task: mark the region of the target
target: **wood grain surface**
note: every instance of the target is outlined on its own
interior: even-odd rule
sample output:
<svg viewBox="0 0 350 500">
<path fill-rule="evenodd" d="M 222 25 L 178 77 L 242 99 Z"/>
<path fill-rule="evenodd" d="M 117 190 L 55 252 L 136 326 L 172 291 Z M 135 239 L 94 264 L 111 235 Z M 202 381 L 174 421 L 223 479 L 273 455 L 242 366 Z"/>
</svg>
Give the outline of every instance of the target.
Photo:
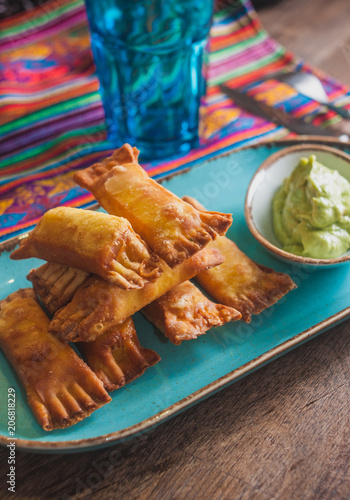
<svg viewBox="0 0 350 500">
<path fill-rule="evenodd" d="M 205 499 L 250 500 L 284 499 L 288 500 L 329 499 L 350 499 L 350 452 L 349 439 L 350 417 L 350 320 L 305 344 L 147 434 L 121 445 L 99 451 L 69 455 L 39 455 L 17 452 L 17 490 L 15 494 L 7 493 L 5 474 L 8 470 L 6 449 L 0 452 L 1 479 L 0 498 L 43 499 L 132 499 L 179 500 Z M 348 0 L 287 0 L 259 12 L 265 27 L 291 50 L 350 84 L 349 63 L 343 50 L 350 37 L 348 26 L 350 4 Z"/>
<path fill-rule="evenodd" d="M 308 62 L 320 68 L 334 77 L 350 85 L 350 32 L 349 28 L 350 10 L 350 0 L 282 0 L 276 5 L 272 5 L 263 9 L 259 10 L 259 16 L 263 24 L 272 36 L 293 52 Z"/>
</svg>

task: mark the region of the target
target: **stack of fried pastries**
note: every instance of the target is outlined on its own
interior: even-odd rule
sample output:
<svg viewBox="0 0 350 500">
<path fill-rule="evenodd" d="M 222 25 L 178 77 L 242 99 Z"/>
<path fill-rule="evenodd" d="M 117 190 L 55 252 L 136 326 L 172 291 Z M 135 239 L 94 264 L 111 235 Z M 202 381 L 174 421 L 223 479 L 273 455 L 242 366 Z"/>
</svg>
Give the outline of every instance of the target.
<svg viewBox="0 0 350 500">
<path fill-rule="evenodd" d="M 75 182 L 91 191 L 108 214 L 64 207 L 49 210 L 30 234 L 10 256 L 14 259 L 35 257 L 48 261 L 27 275 L 34 289 L 19 290 L 0 303 L 0 346 L 16 370 L 27 393 L 28 401 L 41 426 L 46 430 L 69 426 L 84 418 L 111 399 L 108 393 L 134 380 L 160 360 L 157 353 L 140 345 L 131 316 L 140 310 L 173 344 L 196 338 L 211 328 L 240 318 L 249 323 L 252 314 L 258 314 L 296 286 L 288 276 L 255 264 L 224 236 L 232 222 L 231 215 L 207 211 L 193 199 L 182 200 L 150 178 L 138 163 L 138 150 L 126 144 L 111 156 L 74 176 Z M 212 301 L 189 280 L 195 277 L 205 291 L 218 303 Z M 69 346 L 68 342 L 74 342 L 85 361 Z M 40 303 L 44 306 L 50 318 L 41 309 Z"/>
</svg>

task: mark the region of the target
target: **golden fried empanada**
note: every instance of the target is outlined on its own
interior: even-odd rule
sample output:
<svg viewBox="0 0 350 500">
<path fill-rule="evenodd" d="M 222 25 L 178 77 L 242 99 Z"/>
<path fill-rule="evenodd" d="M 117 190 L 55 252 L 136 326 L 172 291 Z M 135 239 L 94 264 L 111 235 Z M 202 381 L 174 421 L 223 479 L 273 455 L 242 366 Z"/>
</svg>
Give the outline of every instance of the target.
<svg viewBox="0 0 350 500">
<path fill-rule="evenodd" d="M 87 280 L 90 275 L 88 272 L 68 266 L 51 262 L 48 262 L 36 269 L 31 270 L 27 277 L 28 280 L 32 282 L 35 291 L 48 311 L 53 314 L 61 307 L 67 304 L 73 297 L 78 288 Z"/>
<path fill-rule="evenodd" d="M 179 198 L 149 177 L 145 170 L 138 163 L 138 149 L 132 148 L 129 144 L 125 144 L 112 155 L 101 162 L 75 174 L 74 179 L 79 185 L 91 191 L 102 207 L 111 214 L 123 217 L 129 220 L 133 228 L 144 240 L 170 267 L 174 267 L 190 257 L 205 246 L 210 240 L 215 239 L 217 235 L 225 234 L 232 221 L 231 215 L 214 212 L 202 212 L 185 203 Z"/>
<path fill-rule="evenodd" d="M 29 403 L 40 425 L 47 431 L 72 425 L 88 416 L 95 410 L 110 401 L 110 397 L 105 390 L 101 381 L 93 372 L 78 356 L 70 346 L 62 343 L 47 331 L 49 321 L 36 299 L 34 291 L 30 289 L 21 289 L 0 302 L 0 345 L 6 356 L 15 369 L 26 391 Z"/>
<path fill-rule="evenodd" d="M 142 288 L 146 282 L 155 280 L 160 275 L 159 257 L 152 252 L 148 248 L 126 219 L 88 210 L 65 207 L 57 207 L 45 213 L 38 224 L 26 239 L 22 240 L 20 246 L 10 255 L 13 260 L 34 257 L 75 267 L 98 275 L 110 282 L 123 288 Z"/>
<path fill-rule="evenodd" d="M 108 331 L 92 342 L 83 342 L 78 344 L 89 366 L 102 381 L 107 391 L 112 391 L 119 388 L 124 385 L 131 382 L 143 374 L 146 369 L 160 361 L 159 355 L 153 350 L 142 347 L 138 340 L 134 324 L 132 319 L 128 318 L 124 323 Z"/>
<path fill-rule="evenodd" d="M 142 309 L 141 312 L 174 344 L 179 345 L 184 340 L 189 340 L 197 338 L 197 336 L 203 334 L 213 326 L 220 326 L 232 320 L 240 320 L 241 314 L 233 308 L 223 305 L 214 303 L 204 296 L 202 292 L 193 284 L 189 281 L 185 281 L 168 292 Z"/>
<path fill-rule="evenodd" d="M 208 269 L 223 262 L 221 254 L 216 250 L 209 250 L 205 248 L 173 269 L 169 268 L 164 262 L 161 263 L 163 272 L 155 282 L 148 283 L 141 289 L 125 290 L 105 281 L 98 277 L 92 277 L 78 289 L 71 302 L 56 313 L 50 325 L 50 331 L 65 341 L 81 342 L 92 341 L 107 331 L 122 323 L 136 312 L 177 285 L 191 278 L 203 270 Z"/>
<path fill-rule="evenodd" d="M 275 303 L 288 292 L 297 287 L 288 275 L 257 264 L 250 259 L 237 247 L 235 243 L 226 237 L 220 237 L 209 244 L 210 248 L 219 250 L 225 258 L 224 263 L 212 269 L 199 273 L 195 278 L 205 290 L 216 300 L 239 311 L 242 315 L 242 319 L 248 324 L 251 320 L 251 314 L 258 314 Z M 197 201 L 189 197 L 184 197 L 185 201 L 193 205 L 199 210 L 206 210 Z"/>
</svg>

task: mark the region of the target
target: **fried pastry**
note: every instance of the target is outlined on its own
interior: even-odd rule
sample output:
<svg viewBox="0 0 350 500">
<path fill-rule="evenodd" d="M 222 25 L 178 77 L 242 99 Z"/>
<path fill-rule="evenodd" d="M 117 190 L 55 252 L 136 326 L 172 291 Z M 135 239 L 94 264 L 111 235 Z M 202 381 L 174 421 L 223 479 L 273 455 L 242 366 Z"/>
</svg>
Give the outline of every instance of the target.
<svg viewBox="0 0 350 500">
<path fill-rule="evenodd" d="M 297 287 L 288 275 L 257 264 L 250 259 L 239 249 L 235 243 L 226 237 L 219 237 L 208 246 L 212 249 L 216 248 L 225 258 L 225 262 L 215 268 L 201 272 L 195 277 L 198 282 L 216 301 L 236 309 L 242 314 L 242 319 L 249 324 L 252 314 L 258 314 L 275 303 L 288 292 Z M 193 205 L 199 210 L 206 210 L 197 201 L 189 197 L 184 197 L 185 201 Z"/>
<path fill-rule="evenodd" d="M 133 320 L 129 317 L 125 322 L 118 326 L 113 328 L 102 335 L 92 342 L 83 342 L 78 344 L 79 349 L 81 350 L 88 365 L 102 381 L 107 391 L 112 391 L 121 387 L 126 384 L 131 382 L 143 374 L 146 369 L 160 361 L 159 355 L 153 350 L 142 347 L 138 340 Z"/>
<path fill-rule="evenodd" d="M 53 314 L 61 307 L 67 304 L 73 297 L 78 288 L 89 278 L 90 274 L 85 271 L 61 264 L 48 262 L 36 269 L 31 270 L 27 277 L 28 280 L 32 282 L 34 290 L 48 311 Z"/>
<path fill-rule="evenodd" d="M 168 292 L 142 309 L 141 312 L 174 344 L 179 345 L 184 340 L 196 339 L 198 335 L 203 334 L 212 327 L 216 326 L 220 326 L 232 320 L 240 320 L 241 314 L 233 308 L 223 305 L 214 303 L 204 296 L 202 292 L 190 281 L 186 281 Z"/>
<path fill-rule="evenodd" d="M 155 282 L 146 284 L 142 289 L 125 290 L 94 276 L 92 277 L 80 287 L 69 304 L 58 311 L 51 322 L 49 329 L 63 341 L 83 342 L 92 341 L 112 328 L 122 323 L 136 312 L 177 285 L 191 278 L 203 270 L 208 269 L 223 262 L 221 254 L 216 249 L 210 250 L 205 248 L 172 270 L 162 261 L 163 272 Z"/>
<path fill-rule="evenodd" d="M 46 212 L 29 236 L 23 240 L 18 248 L 12 252 L 11 256 L 13 260 L 34 257 L 75 267 L 98 275 L 109 282 L 126 289 L 143 287 L 145 283 L 155 280 L 160 275 L 159 257 L 150 251 L 139 235 L 135 233 L 130 224 L 126 219 L 88 210 L 65 207 L 57 207 Z"/>
<path fill-rule="evenodd" d="M 29 404 L 40 425 L 47 431 L 72 425 L 88 416 L 111 399 L 100 380 L 87 365 L 83 362 L 69 345 L 62 343 L 47 331 L 49 320 L 41 308 L 32 289 L 21 289 L 0 302 L 0 346 L 15 369 L 26 391 Z"/>
<path fill-rule="evenodd" d="M 112 156 L 90 167 L 75 174 L 74 179 L 79 185 L 91 191 L 102 207 L 111 214 L 127 218 L 134 229 L 144 240 L 170 267 L 174 267 L 193 255 L 218 235 L 224 235 L 232 221 L 231 215 L 214 212 L 202 212 L 185 203 L 179 198 L 149 177 L 145 170 L 138 163 L 138 157 L 139 151 L 127 144 L 114 152 Z"/>
</svg>

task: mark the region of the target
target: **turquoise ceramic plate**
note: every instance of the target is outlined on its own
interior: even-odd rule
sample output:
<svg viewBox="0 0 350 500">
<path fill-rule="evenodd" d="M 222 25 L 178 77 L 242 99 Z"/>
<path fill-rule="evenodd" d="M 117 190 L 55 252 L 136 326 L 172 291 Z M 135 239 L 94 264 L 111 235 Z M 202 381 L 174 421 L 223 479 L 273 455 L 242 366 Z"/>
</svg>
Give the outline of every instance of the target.
<svg viewBox="0 0 350 500">
<path fill-rule="evenodd" d="M 323 271 L 305 271 L 274 259 L 250 234 L 244 219 L 244 202 L 246 190 L 255 171 L 268 156 L 280 149 L 281 145 L 274 145 L 243 150 L 205 162 L 193 168 L 188 172 L 165 181 L 164 185 L 180 196 L 187 194 L 196 197 L 209 209 L 233 213 L 234 223 L 228 234 L 251 258 L 262 264 L 290 274 L 299 286 L 276 305 L 253 319 L 250 325 L 242 323 L 231 323 L 211 331 L 194 341 L 185 342 L 180 346 L 175 346 L 165 340 L 139 313 L 135 318 L 136 328 L 142 344 L 157 351 L 163 360 L 148 370 L 141 378 L 112 394 L 112 402 L 96 412 L 90 417 L 71 428 L 46 433 L 37 424 L 26 402 L 25 395 L 15 375 L 4 356 L 0 353 L 0 387 L 1 395 L 0 424 L 0 442 L 6 446 L 8 440 L 6 398 L 8 387 L 14 387 L 17 396 L 16 423 L 17 447 L 31 451 L 62 452 L 85 450 L 108 445 L 135 435 L 163 421 L 252 371 L 350 315 L 350 265 Z M 25 277 L 29 270 L 39 264 L 37 260 L 10 261 L 8 252 L 3 252 L 0 258 L 0 300 L 19 288 L 29 286 Z"/>
</svg>

